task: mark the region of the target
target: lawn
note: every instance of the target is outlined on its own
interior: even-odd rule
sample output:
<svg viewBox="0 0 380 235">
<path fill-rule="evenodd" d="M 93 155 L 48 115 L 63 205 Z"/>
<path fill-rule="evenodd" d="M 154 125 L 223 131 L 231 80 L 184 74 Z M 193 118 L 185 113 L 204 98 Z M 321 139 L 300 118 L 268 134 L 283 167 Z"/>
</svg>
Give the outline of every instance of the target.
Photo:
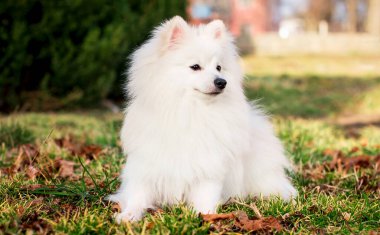
<svg viewBox="0 0 380 235">
<path fill-rule="evenodd" d="M 117 205 L 106 202 L 104 197 L 117 189 L 119 182 L 117 178 L 121 167 L 125 162 L 121 153 L 118 135 L 123 115 L 97 111 L 50 113 L 15 113 L 0 117 L 0 234 L 27 233 L 94 233 L 98 234 L 149 233 L 199 234 L 218 233 L 248 233 L 253 231 L 261 233 L 334 233 L 339 234 L 380 233 L 380 71 L 376 71 L 379 58 L 350 56 L 342 58 L 307 57 L 281 58 L 254 57 L 245 59 L 244 63 L 248 72 L 245 83 L 246 93 L 249 98 L 256 100 L 271 114 L 277 132 L 294 164 L 294 171 L 289 173 L 299 192 L 299 197 L 292 203 L 285 203 L 275 198 L 264 200 L 260 198 L 234 199 L 219 207 L 219 215 L 211 218 L 199 215 L 184 205 L 149 211 L 141 222 L 119 225 L 114 222 L 113 215 L 119 209 Z M 328 71 L 318 69 L 327 64 Z"/>
</svg>

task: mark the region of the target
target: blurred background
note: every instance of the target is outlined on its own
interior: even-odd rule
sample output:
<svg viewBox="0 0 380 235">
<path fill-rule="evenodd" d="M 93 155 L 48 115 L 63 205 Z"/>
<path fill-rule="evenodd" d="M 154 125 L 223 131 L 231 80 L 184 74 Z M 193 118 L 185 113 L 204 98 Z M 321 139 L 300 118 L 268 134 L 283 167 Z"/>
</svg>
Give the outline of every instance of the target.
<svg viewBox="0 0 380 235">
<path fill-rule="evenodd" d="M 379 40 L 375 37 L 380 35 L 380 3 L 376 0 L 202 0 L 190 0 L 188 8 L 189 21 L 194 24 L 205 23 L 216 18 L 222 19 L 236 38 L 242 53 L 247 54 L 253 52 L 261 54 L 273 54 L 277 55 L 294 53 L 343 54 L 355 52 L 380 53 Z"/>
<path fill-rule="evenodd" d="M 90 2 L 82 0 L 51 1 L 47 0 L 1 0 L 0 8 L 0 111 L 4 113 L 30 111 L 55 111 L 99 108 L 119 112 L 123 105 L 124 98 L 122 88 L 124 82 L 128 55 L 149 37 L 150 31 L 162 21 L 176 15 L 181 15 L 193 24 L 206 23 L 214 19 L 222 19 L 236 39 L 247 75 L 245 84 L 247 96 L 251 99 L 261 99 L 268 110 L 276 115 L 309 118 L 352 116 L 358 114 L 371 114 L 372 121 L 380 109 L 380 88 L 380 0 L 190 0 L 186 1 L 168 0 L 94 0 Z"/>
</svg>

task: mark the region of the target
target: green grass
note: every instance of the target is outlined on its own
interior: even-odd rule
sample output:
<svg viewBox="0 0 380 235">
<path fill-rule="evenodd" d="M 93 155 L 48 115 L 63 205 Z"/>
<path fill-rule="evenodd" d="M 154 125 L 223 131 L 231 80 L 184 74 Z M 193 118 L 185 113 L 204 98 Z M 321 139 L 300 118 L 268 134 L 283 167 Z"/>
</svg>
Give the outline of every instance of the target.
<svg viewBox="0 0 380 235">
<path fill-rule="evenodd" d="M 105 196 L 116 190 L 119 184 L 117 177 L 125 160 L 121 153 L 118 137 L 122 116 L 99 111 L 79 113 L 54 113 L 46 114 L 38 113 L 16 114 L 0 117 L 0 129 L 12 137 L 12 141 L 8 141 L 9 137 L 1 139 L 0 152 L 0 234 L 7 234 L 52 231 L 56 233 L 115 234 L 135 233 L 162 234 L 207 234 L 211 232 L 230 233 L 238 232 L 249 233 L 237 229 L 230 220 L 223 221 L 219 228 L 206 222 L 189 208 L 184 205 L 163 208 L 163 213 L 148 213 L 141 222 L 118 225 L 112 218 L 116 210 L 113 205 L 104 200 Z M 285 203 L 275 198 L 268 200 L 253 198 L 235 201 L 220 206 L 219 212 L 224 213 L 243 210 L 252 218 L 256 216 L 250 205 L 254 203 L 263 217 L 272 216 L 278 219 L 284 228 L 281 233 L 296 233 L 300 234 L 321 233 L 351 234 L 366 233 L 370 231 L 380 231 L 380 176 L 378 167 L 372 165 L 342 170 L 328 165 L 332 160 L 331 151 L 340 150 L 345 157 L 368 156 L 374 157 L 380 154 L 380 128 L 375 124 L 369 123 L 358 127 L 341 125 L 334 121 L 340 117 L 361 114 L 371 115 L 378 111 L 377 91 L 380 81 L 376 76 L 366 76 L 358 73 L 354 76 L 286 75 L 269 72 L 271 66 L 267 65 L 268 71 L 264 72 L 265 68 L 261 68 L 260 73 L 251 73 L 246 83 L 246 93 L 252 99 L 261 98 L 260 103 L 273 114 L 273 121 L 277 132 L 294 164 L 294 171 L 290 175 L 299 192 L 299 197 L 292 203 Z M 66 138 L 83 146 L 96 145 L 102 147 L 102 152 L 92 157 L 76 156 L 69 149 L 61 148 L 53 141 L 58 138 Z M 19 145 L 30 144 L 38 147 L 40 153 L 22 162 L 17 172 L 10 172 L 19 154 Z M 62 170 L 57 164 L 56 159 L 64 159 L 74 163 L 75 178 L 66 178 L 61 176 Z M 28 175 L 28 164 L 38 168 L 41 173 L 33 179 Z"/>
<path fill-rule="evenodd" d="M 248 76 L 246 86 L 247 96 L 251 99 L 260 99 L 260 103 L 271 113 L 286 116 L 294 116 L 306 118 L 311 118 L 332 117 L 348 111 L 358 111 L 358 109 L 371 105 L 380 111 L 380 100 L 375 105 L 373 101 L 366 101 L 370 95 L 372 98 L 380 89 L 380 77 L 374 79 L 366 80 L 355 78 L 333 77 L 323 78 L 316 76 L 293 77 L 285 76 L 276 77 L 270 76 L 258 77 Z"/>
<path fill-rule="evenodd" d="M 298 56 L 296 57 L 249 57 L 244 60 L 245 67 L 248 74 L 246 77 L 246 93 L 249 98 L 254 100 L 259 99 L 261 104 L 272 114 L 289 117 L 316 118 L 330 118 L 343 115 L 362 114 L 370 115 L 375 113 L 380 115 L 380 57 L 371 56 L 363 57 L 346 56 L 328 57 Z"/>
<path fill-rule="evenodd" d="M 2 122 L 2 124 L 0 127 L 0 143 L 3 143 L 5 146 L 12 147 L 22 144 L 28 143 L 34 141 L 35 137 L 33 133 L 29 128 L 21 126 L 19 123 L 15 123 L 10 121 L 6 122 Z"/>
</svg>

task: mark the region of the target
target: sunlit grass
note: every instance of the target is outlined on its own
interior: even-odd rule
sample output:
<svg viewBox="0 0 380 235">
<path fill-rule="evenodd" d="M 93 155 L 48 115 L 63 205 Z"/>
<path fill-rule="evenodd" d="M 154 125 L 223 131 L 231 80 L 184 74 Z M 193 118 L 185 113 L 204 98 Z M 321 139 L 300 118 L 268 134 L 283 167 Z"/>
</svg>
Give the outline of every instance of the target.
<svg viewBox="0 0 380 235">
<path fill-rule="evenodd" d="M 328 56 L 301 55 L 297 56 L 251 56 L 244 58 L 243 63 L 246 73 L 255 76 L 269 76 L 267 75 L 278 76 L 284 75 L 291 76 L 308 76 L 331 77 L 341 77 L 367 79 L 380 76 L 380 56 L 371 55 L 365 56 L 350 55 L 334 56 Z"/>
</svg>

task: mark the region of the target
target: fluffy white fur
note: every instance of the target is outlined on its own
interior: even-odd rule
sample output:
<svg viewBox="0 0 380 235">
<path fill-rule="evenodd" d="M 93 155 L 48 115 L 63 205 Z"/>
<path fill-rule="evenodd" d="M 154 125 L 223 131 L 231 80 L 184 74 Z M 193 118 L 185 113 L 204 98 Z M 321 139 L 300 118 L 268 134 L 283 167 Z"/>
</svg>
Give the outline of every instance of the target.
<svg viewBox="0 0 380 235">
<path fill-rule="evenodd" d="M 133 54 L 127 87 L 131 100 L 127 109 L 121 133 L 121 138 L 124 151 L 127 156 L 127 162 L 121 174 L 122 183 L 120 189 L 108 199 L 120 203 L 122 212 L 116 217 L 118 221 L 125 220 L 140 220 L 145 210 L 163 204 L 167 205 L 185 202 L 201 213 L 215 213 L 217 205 L 232 197 L 277 195 L 287 201 L 297 194 L 287 177 L 284 170 L 289 164 L 279 139 L 275 136 L 272 126 L 265 115 L 247 101 L 242 88 L 242 72 L 232 38 L 227 32 L 223 23 L 219 20 L 197 27 L 191 27 L 181 17 L 177 16 L 157 27 L 152 37 Z M 211 94 L 216 91 L 214 80 L 217 76 L 227 81 L 227 87 L 219 95 Z M 194 72 L 190 66 L 198 63 L 202 69 Z M 221 66 L 220 73 L 216 68 L 217 64 Z"/>
</svg>

